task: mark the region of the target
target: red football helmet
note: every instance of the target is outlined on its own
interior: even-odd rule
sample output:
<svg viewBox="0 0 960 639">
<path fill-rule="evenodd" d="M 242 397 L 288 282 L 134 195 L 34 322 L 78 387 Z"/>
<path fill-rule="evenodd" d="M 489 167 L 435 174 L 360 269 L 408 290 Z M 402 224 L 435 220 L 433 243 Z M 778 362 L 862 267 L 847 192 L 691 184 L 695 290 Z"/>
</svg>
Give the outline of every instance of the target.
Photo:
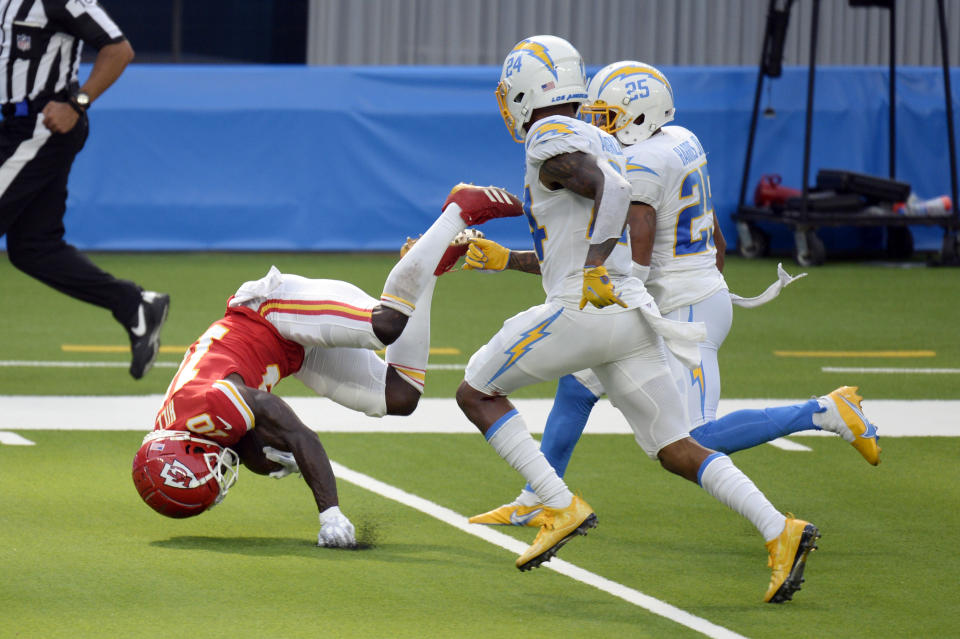
<svg viewBox="0 0 960 639">
<path fill-rule="evenodd" d="M 134 458 L 132 473 L 134 483 L 142 499 L 152 508 L 163 515 L 174 518 L 183 518 L 196 515 L 221 502 L 238 477 L 239 458 L 232 449 L 223 447 L 213 442 L 194 437 L 189 432 L 158 430 L 148 434 Z"/>
</svg>

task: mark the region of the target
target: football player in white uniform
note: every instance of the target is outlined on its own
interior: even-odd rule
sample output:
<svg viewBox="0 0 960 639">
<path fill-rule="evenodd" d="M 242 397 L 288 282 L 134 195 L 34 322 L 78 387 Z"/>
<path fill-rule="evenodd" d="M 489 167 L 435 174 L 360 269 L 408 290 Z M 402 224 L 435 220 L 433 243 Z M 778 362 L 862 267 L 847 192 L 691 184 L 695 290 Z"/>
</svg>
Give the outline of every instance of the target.
<svg viewBox="0 0 960 639">
<path fill-rule="evenodd" d="M 733 304 L 752 308 L 775 298 L 781 289 L 796 279 L 778 267 L 778 280 L 761 296 L 746 299 L 729 292 L 723 277 L 723 238 L 710 202 L 710 182 L 705 154 L 696 135 L 681 126 L 663 126 L 675 116 L 672 88 L 665 76 L 652 66 L 633 60 L 611 63 L 596 74 L 589 86 L 589 102 L 581 108 L 581 116 L 617 136 L 627 156 L 627 174 L 632 189 L 629 219 L 635 274 L 644 280 L 664 316 L 680 321 L 704 321 L 709 337 L 700 344 L 700 364 L 691 372 L 673 357 L 667 357 L 681 393 L 686 397 L 693 437 L 702 445 L 728 454 L 803 430 L 828 429 L 852 444 L 871 465 L 879 464 L 876 428 L 864 417 L 856 387 L 840 387 L 830 394 L 793 406 L 737 411 L 717 420 L 716 411 L 721 393 L 717 353 L 731 327 Z M 562 474 L 591 410 L 604 388 L 589 370 L 561 379 L 554 410 L 547 423 L 541 447 L 555 468 Z M 476 246 L 473 254 L 498 250 L 490 242 Z M 530 505 L 534 497 L 528 490 L 518 498 L 521 504 Z"/>
<path fill-rule="evenodd" d="M 749 306 L 771 299 L 793 279 L 781 270 L 781 277 L 762 297 L 749 300 L 730 295 L 720 272 L 713 237 L 714 228 L 719 232 L 709 201 L 709 181 L 703 149 L 691 132 L 676 126 L 676 135 L 666 139 L 648 156 L 641 152 L 641 141 L 662 132 L 661 125 L 671 120 L 674 112 L 671 86 L 657 70 L 637 62 L 611 64 L 597 75 L 590 88 L 589 105 L 598 105 L 600 91 L 614 104 L 635 107 L 630 113 L 602 112 L 615 126 L 608 127 L 626 147 L 627 173 L 631 183 L 630 229 L 634 275 L 651 281 L 651 290 L 676 321 L 706 322 L 707 334 L 693 365 L 667 354 L 677 380 L 695 379 L 703 390 L 705 350 L 712 348 L 712 373 L 716 373 L 716 351 L 729 329 L 731 297 Z M 588 370 L 561 378 L 556 401 L 540 448 L 561 476 L 592 407 L 604 390 L 595 372 Z M 805 559 L 819 534 L 815 526 L 801 520 L 784 518 L 766 526 L 757 524 L 768 543 L 773 573 L 765 601 L 787 601 L 800 584 Z M 540 524 L 540 503 L 528 485 L 515 502 L 470 519 L 474 523 L 528 525 Z M 486 239 L 472 244 L 465 268 L 500 270 L 507 268 L 526 270 L 527 252 L 511 252 Z M 705 299 L 721 313 L 700 312 L 694 315 L 692 309 Z M 700 393 L 695 414 L 702 415 L 710 400 Z M 649 279 L 651 259 L 658 268 L 657 276 Z M 710 456 L 701 462 L 700 471 L 708 468 Z M 712 403 L 714 414 L 719 392 L 718 388 Z M 698 480 L 709 491 L 701 471 Z M 719 374 L 711 375 L 711 386 Z"/>
<path fill-rule="evenodd" d="M 794 279 L 779 268 L 779 279 L 764 297 L 748 299 L 729 293 L 722 274 L 724 242 L 711 202 L 711 188 L 706 155 L 696 135 L 682 126 L 665 126 L 675 115 L 672 87 L 666 77 L 654 67 L 635 61 L 620 61 L 602 68 L 590 83 L 590 101 L 581 111 L 581 116 L 617 136 L 624 148 L 632 190 L 630 224 L 635 273 L 645 282 L 664 316 L 681 321 L 703 321 L 707 325 L 708 339 L 700 345 L 701 365 L 689 372 L 676 360 L 669 361 L 678 385 L 686 397 L 693 437 L 704 446 L 730 453 L 802 430 L 827 429 L 849 441 L 873 466 L 880 462 L 876 430 L 863 415 L 856 387 L 842 387 L 825 396 L 794 406 L 735 412 L 718 420 L 715 414 L 721 393 L 717 353 L 731 327 L 732 303 L 749 308 L 769 300 Z M 602 388 L 589 373 L 579 377 L 585 388 L 602 393 Z"/>
<path fill-rule="evenodd" d="M 502 263 L 489 263 L 482 251 L 474 255 L 477 267 L 501 271 L 509 259 L 512 268 L 542 274 L 547 301 L 508 320 L 498 334 L 472 357 L 457 396 L 461 407 L 502 457 L 526 477 L 540 502 L 534 507 L 516 509 L 515 514 L 541 526 L 533 545 L 516 562 L 521 570 L 541 564 L 574 535 L 596 524 L 592 509 L 571 493 L 546 460 L 506 396 L 516 388 L 590 367 L 633 429 L 637 443 L 668 470 L 699 484 L 710 494 L 749 519 L 763 535 L 802 563 L 819 534 L 814 525 L 783 516 L 727 456 L 704 448 L 690 438 L 682 400 L 670 374 L 661 342 L 691 369 L 700 361 L 695 343 L 707 339 L 704 324 L 665 321 L 640 280 L 634 277 L 625 228 L 630 188 L 622 176 L 623 158 L 613 137 L 572 118 L 585 95 L 582 60 L 570 43 L 552 36 L 536 36 L 519 42 L 505 59 L 497 92 L 502 114 L 514 140 L 526 142 L 525 211 L 534 241 L 534 251 L 509 252 Z"/>
</svg>

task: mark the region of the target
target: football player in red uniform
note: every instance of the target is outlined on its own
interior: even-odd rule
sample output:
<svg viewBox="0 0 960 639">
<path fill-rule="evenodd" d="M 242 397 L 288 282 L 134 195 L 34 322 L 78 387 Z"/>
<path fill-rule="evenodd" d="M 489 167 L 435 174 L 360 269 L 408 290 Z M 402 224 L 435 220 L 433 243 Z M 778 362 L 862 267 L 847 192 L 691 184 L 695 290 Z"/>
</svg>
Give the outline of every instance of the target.
<svg viewBox="0 0 960 639">
<path fill-rule="evenodd" d="M 151 433 L 146 436 L 133 461 L 133 480 L 142 499 L 160 514 L 175 518 L 194 516 L 219 503 L 236 480 L 240 462 L 254 473 L 282 477 L 298 471 L 312 490 L 320 515 L 319 546 L 348 547 L 356 545 L 354 526 L 340 510 L 334 475 L 327 455 L 317 435 L 271 389 L 282 378 L 293 375 L 322 396 L 372 416 L 408 415 L 415 410 L 423 390 L 429 343 L 429 313 L 436 277 L 452 267 L 468 246 L 461 240 L 468 224 L 480 224 L 491 218 L 523 215 L 521 201 L 500 188 L 457 185 L 448 197 L 441 216 L 407 251 L 388 276 L 379 302 L 349 283 L 284 274 L 273 267 L 264 278 L 244 283 L 229 299 L 224 317 L 216 321 L 191 345 L 169 387 Z M 385 360 L 372 352 L 386 347 Z"/>
</svg>

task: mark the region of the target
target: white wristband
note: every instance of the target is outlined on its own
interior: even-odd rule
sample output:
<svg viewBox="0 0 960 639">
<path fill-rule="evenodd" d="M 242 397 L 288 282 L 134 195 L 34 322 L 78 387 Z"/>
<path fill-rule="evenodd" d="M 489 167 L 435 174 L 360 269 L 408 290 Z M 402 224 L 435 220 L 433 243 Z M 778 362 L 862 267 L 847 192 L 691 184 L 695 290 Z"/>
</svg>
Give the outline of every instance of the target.
<svg viewBox="0 0 960 639">
<path fill-rule="evenodd" d="M 651 267 L 647 265 L 641 265 L 635 262 L 632 262 L 632 275 L 640 280 L 645 283 L 650 273 Z"/>
<path fill-rule="evenodd" d="M 332 506 L 319 514 L 319 518 L 321 523 L 325 522 L 325 518 L 329 517 L 342 516 L 342 514 L 338 506 Z"/>
</svg>

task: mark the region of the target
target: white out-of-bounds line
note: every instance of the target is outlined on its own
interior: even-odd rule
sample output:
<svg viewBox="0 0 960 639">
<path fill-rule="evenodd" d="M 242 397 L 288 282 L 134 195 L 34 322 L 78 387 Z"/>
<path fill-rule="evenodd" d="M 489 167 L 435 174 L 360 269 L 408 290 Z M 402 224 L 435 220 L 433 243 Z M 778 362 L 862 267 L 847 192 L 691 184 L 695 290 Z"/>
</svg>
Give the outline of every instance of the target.
<svg viewBox="0 0 960 639">
<path fill-rule="evenodd" d="M 0 431 L 0 444 L 7 445 L 13 445 L 30 446 L 35 445 L 35 442 L 27 439 L 15 433 L 6 431 Z"/>
<path fill-rule="evenodd" d="M 885 367 L 821 367 L 822 372 L 833 373 L 898 374 L 960 374 L 960 368 L 907 368 Z"/>
<path fill-rule="evenodd" d="M 468 523 L 467 518 L 452 510 L 364 474 L 350 469 L 336 462 L 331 461 L 334 472 L 338 478 L 422 512 L 458 529 L 520 555 L 528 546 L 522 542 L 484 526 Z M 681 625 L 688 627 L 709 637 L 720 639 L 743 639 L 743 636 L 643 593 L 588 571 L 558 558 L 554 558 L 542 566 L 608 593 Z"/>
<path fill-rule="evenodd" d="M 806 446 L 781 437 L 777 439 L 766 442 L 771 445 L 782 450 L 804 452 L 812 452 L 812 449 Z"/>
</svg>

